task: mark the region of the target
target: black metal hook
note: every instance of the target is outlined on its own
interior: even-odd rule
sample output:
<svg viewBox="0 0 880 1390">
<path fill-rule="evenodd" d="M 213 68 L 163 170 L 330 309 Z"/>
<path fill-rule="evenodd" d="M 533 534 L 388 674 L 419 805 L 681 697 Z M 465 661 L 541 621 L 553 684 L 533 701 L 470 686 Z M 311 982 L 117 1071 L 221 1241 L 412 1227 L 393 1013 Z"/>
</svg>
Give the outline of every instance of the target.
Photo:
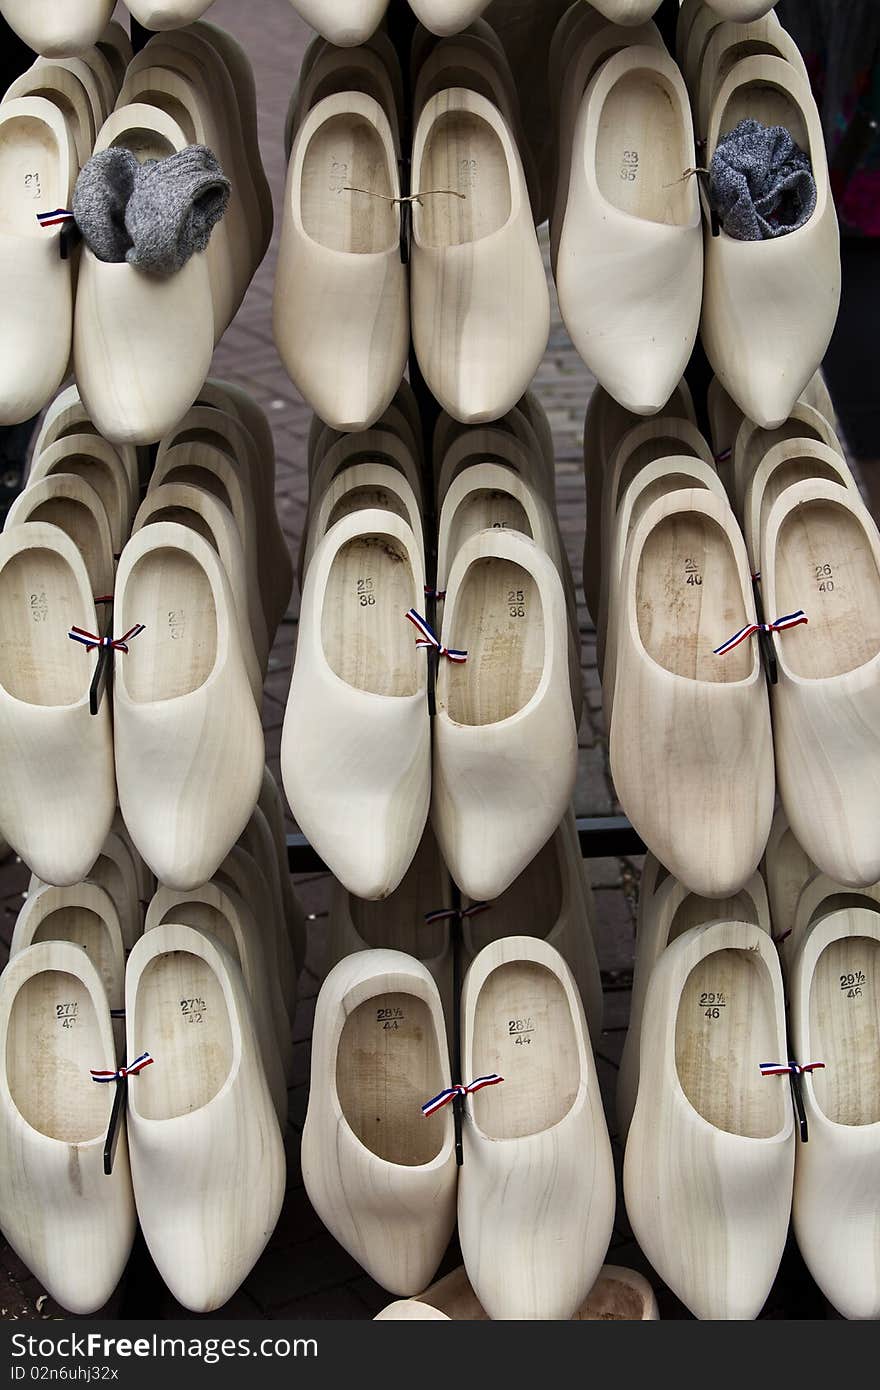
<svg viewBox="0 0 880 1390">
<path fill-rule="evenodd" d="M 789 1072 L 789 1077 L 794 1107 L 798 1123 L 801 1142 L 808 1143 L 808 1123 L 803 1099 L 802 1084 L 802 1075 L 799 1069 L 792 1068 Z"/>
<path fill-rule="evenodd" d="M 89 691 L 89 706 L 91 716 L 97 716 L 105 691 L 109 693 L 112 688 L 113 659 L 114 653 L 112 646 L 108 644 L 102 644 L 98 653 L 98 658 Z M 113 616 L 111 611 L 104 636 L 112 637 Z"/>
<path fill-rule="evenodd" d="M 766 621 L 758 577 L 753 576 L 753 588 L 757 620 L 760 625 L 758 633 L 759 647 L 766 675 L 770 685 L 776 685 L 778 681 L 778 664 L 774 646 L 771 635 L 766 629 Z"/>
<path fill-rule="evenodd" d="M 398 158 L 399 184 L 402 200 L 399 204 L 400 212 L 400 260 L 403 265 L 408 265 L 410 258 L 410 244 L 412 224 L 412 204 L 405 200 L 410 194 L 410 175 L 411 161 L 406 155 Z"/>
<path fill-rule="evenodd" d="M 124 1120 L 127 1103 L 127 1077 L 123 1076 L 115 1080 L 116 1090 L 103 1152 L 103 1170 L 106 1176 L 112 1175 L 113 1165 L 118 1139 L 119 1131 Z"/>
</svg>

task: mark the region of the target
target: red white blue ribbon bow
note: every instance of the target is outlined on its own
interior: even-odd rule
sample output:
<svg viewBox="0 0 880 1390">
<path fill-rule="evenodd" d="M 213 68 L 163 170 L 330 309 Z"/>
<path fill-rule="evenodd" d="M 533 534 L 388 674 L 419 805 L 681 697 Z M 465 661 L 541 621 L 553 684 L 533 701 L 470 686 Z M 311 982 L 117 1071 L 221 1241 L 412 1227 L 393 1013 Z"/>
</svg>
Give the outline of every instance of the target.
<svg viewBox="0 0 880 1390">
<path fill-rule="evenodd" d="M 470 904 L 467 908 L 459 909 L 453 907 L 434 910 L 424 914 L 425 924 L 433 924 L 440 921 L 454 919 L 465 920 L 492 907 L 492 903 L 487 901 L 481 901 Z"/>
<path fill-rule="evenodd" d="M 70 639 L 85 644 L 88 653 L 97 648 L 108 648 L 112 650 L 128 653 L 128 643 L 145 629 L 145 625 L 139 623 L 130 629 L 120 638 L 116 639 L 109 636 L 98 636 L 76 626 L 72 627 L 68 634 Z"/>
<path fill-rule="evenodd" d="M 74 215 L 71 210 L 60 208 L 42 213 L 36 214 L 37 221 L 42 228 L 49 228 L 62 225 L 74 221 Z"/>
<path fill-rule="evenodd" d="M 149 1052 L 145 1052 L 130 1065 L 123 1065 L 117 1070 L 110 1070 L 90 1069 L 91 1078 L 95 1081 L 101 1083 L 107 1083 L 121 1080 L 130 1076 L 137 1075 L 146 1067 L 154 1062 Z"/>
<path fill-rule="evenodd" d="M 416 641 L 416 647 L 421 648 L 435 648 L 440 656 L 444 656 L 453 662 L 459 664 L 467 661 L 467 651 L 449 648 L 443 645 L 427 621 L 412 607 L 405 616 L 416 628 L 421 635 Z"/>
<path fill-rule="evenodd" d="M 767 633 L 783 631 L 809 622 L 808 618 L 802 609 L 781 617 L 769 623 L 752 623 L 737 632 L 714 651 L 714 655 L 725 655 L 746 639 L 762 631 Z"/>
<path fill-rule="evenodd" d="M 790 1075 L 796 1076 L 816 1070 L 825 1068 L 825 1064 L 821 1062 L 813 1062 L 805 1064 L 799 1064 L 791 1059 L 787 1064 L 780 1063 L 760 1063 L 761 1076 Z"/>
<path fill-rule="evenodd" d="M 449 1088 L 445 1089 L 429 1101 L 422 1105 L 421 1109 L 424 1116 L 430 1116 L 459 1096 L 463 1097 L 468 1094 L 476 1092 L 488 1086 L 493 1086 L 502 1082 L 504 1078 L 495 1073 L 480 1077 L 466 1085 L 456 1084 Z"/>
</svg>

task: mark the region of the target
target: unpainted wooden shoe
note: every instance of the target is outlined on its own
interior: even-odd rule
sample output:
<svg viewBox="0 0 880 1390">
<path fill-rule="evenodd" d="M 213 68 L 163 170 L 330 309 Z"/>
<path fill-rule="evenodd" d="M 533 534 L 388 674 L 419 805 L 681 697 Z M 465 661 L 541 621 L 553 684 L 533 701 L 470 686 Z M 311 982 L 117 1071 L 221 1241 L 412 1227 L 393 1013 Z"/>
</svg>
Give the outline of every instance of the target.
<svg viewBox="0 0 880 1390">
<path fill-rule="evenodd" d="M 56 0 L 3 0 L 2 9 L 3 18 L 28 47 L 45 56 L 62 57 L 79 54 L 96 42 L 104 30 L 114 9 L 114 0 L 77 0 L 76 4 L 60 3 Z"/>
<path fill-rule="evenodd" d="M 0 534 L 0 765 L 0 832 L 22 860 L 47 884 L 76 884 L 88 873 L 110 829 L 117 800 L 109 703 L 102 700 L 95 718 L 89 713 L 89 692 L 102 636 L 87 568 L 73 543 L 61 529 L 45 522 L 30 522 Z M 92 650 L 68 635 L 76 627 L 96 637 Z"/>
<path fill-rule="evenodd" d="M 348 47 L 364 43 L 381 23 L 389 0 L 291 0 L 294 9 L 315 29 L 332 44 L 342 47 Z"/>
<path fill-rule="evenodd" d="M 4 530 L 31 522 L 42 522 L 56 526 L 68 535 L 85 563 L 94 597 L 103 599 L 112 595 L 115 575 L 114 548 L 107 513 L 98 491 L 78 475 L 67 473 L 53 473 L 25 488 L 15 501 L 7 514 Z"/>
<path fill-rule="evenodd" d="M 155 31 L 172 30 L 194 22 L 209 8 L 214 0 L 131 0 L 130 4 L 126 0 L 127 8 L 144 28 Z"/>
<path fill-rule="evenodd" d="M 439 507 L 459 473 L 466 468 L 483 463 L 495 463 L 511 468 L 530 488 L 541 496 L 551 511 L 555 510 L 555 484 L 553 463 L 548 461 L 538 444 L 534 431 L 518 409 L 514 409 L 501 419 L 490 426 L 462 426 L 447 416 L 438 418 L 434 441 L 434 469 L 437 503 Z M 448 421 L 451 427 L 448 432 L 444 427 Z"/>
<path fill-rule="evenodd" d="M 2 99 L 2 104 L 19 97 L 37 96 L 53 103 L 58 109 L 68 126 L 76 156 L 76 163 L 80 167 L 90 158 L 97 131 L 94 124 L 94 112 L 89 93 L 78 72 L 68 66 L 69 61 L 75 63 L 77 59 L 63 60 L 40 59 L 11 83 Z"/>
<path fill-rule="evenodd" d="M 325 457 L 330 467 L 318 469 L 322 477 L 312 489 L 313 504 L 310 508 L 300 550 L 300 588 L 315 549 L 332 525 L 342 517 L 364 509 L 380 509 L 392 512 L 402 518 L 411 528 L 424 558 L 421 502 L 405 474 L 394 466 L 366 456 L 335 473 L 322 493 L 318 493 L 318 484 L 336 461 L 330 458 L 340 446 L 333 445 Z"/>
<path fill-rule="evenodd" d="M 774 502 L 793 484 L 812 479 L 822 479 L 838 485 L 852 493 L 854 500 L 861 501 L 857 483 L 846 461 L 836 450 L 821 442 L 810 439 L 787 439 L 769 449 L 751 476 L 744 493 L 742 512 L 743 533 L 753 573 L 760 573 L 761 539 Z"/>
<path fill-rule="evenodd" d="M 759 19 L 749 22 L 724 22 L 713 28 L 700 58 L 698 83 L 691 91 L 694 110 L 695 128 L 698 139 L 704 138 L 708 130 L 711 111 L 717 91 L 727 74 L 736 63 L 746 57 L 761 54 L 778 57 L 788 62 L 808 81 L 808 75 L 804 60 L 796 43 L 772 12 Z"/>
<path fill-rule="evenodd" d="M 761 588 L 767 617 L 801 613 L 808 620 L 795 627 L 782 624 L 772 634 L 779 676 L 770 693 L 778 785 L 785 813 L 796 838 L 819 869 L 840 882 L 856 887 L 880 881 L 880 834 L 874 817 L 866 810 L 880 793 L 880 706 L 877 696 L 880 673 L 880 540 L 875 523 L 859 498 L 836 483 L 815 479 L 791 485 L 777 499 L 766 522 L 761 553 Z"/>
<path fill-rule="evenodd" d="M 626 1146 L 623 1176 L 627 1215 L 638 1242 L 654 1269 L 697 1318 L 704 1319 L 752 1319 L 758 1316 L 775 1279 L 787 1237 L 791 1206 L 795 1148 L 782 978 L 776 952 L 768 933 L 756 924 L 722 921 L 692 928 L 668 945 L 653 968 L 644 1007 L 638 1096 Z"/>
<path fill-rule="evenodd" d="M 360 91 L 375 99 L 383 108 L 393 129 L 401 129 L 405 122 L 405 110 L 402 75 L 398 55 L 388 35 L 378 30 L 366 44 L 341 49 L 320 37 L 315 38 L 304 56 L 297 85 L 292 92 L 285 122 L 285 153 L 289 162 L 294 137 L 307 113 L 318 101 L 331 94 L 350 91 Z"/>
<path fill-rule="evenodd" d="M 603 1265 L 596 1281 L 585 1302 L 574 1315 L 573 1320 L 659 1320 L 659 1313 L 655 1294 L 647 1280 L 634 1270 L 611 1265 Z M 488 1315 L 477 1299 L 463 1265 L 440 1280 L 416 1298 L 392 1302 L 376 1315 L 375 1320 L 488 1320 Z"/>
<path fill-rule="evenodd" d="M 120 1128 L 111 1175 L 104 1173 L 103 1152 L 117 1087 L 95 1080 L 95 1071 L 113 1077 L 118 1067 L 108 1000 L 97 970 L 84 949 L 67 941 L 42 941 L 11 958 L 0 979 L 0 1155 L 4 1176 L 0 1189 L 0 1226 L 6 1239 L 48 1293 L 72 1314 L 93 1314 L 106 1303 L 122 1275 L 132 1247 L 136 1226 L 125 1125 Z"/>
<path fill-rule="evenodd" d="M 790 975 L 791 965 L 803 942 L 815 923 L 840 910 L 853 908 L 875 912 L 880 911 L 880 884 L 874 884 L 855 889 L 834 880 L 817 869 L 803 886 L 798 897 L 794 913 L 792 929 L 785 942 L 780 945 L 780 959 L 786 974 Z"/>
<path fill-rule="evenodd" d="M 211 1312 L 227 1301 L 245 1279 L 269 1240 L 281 1211 L 285 1181 L 284 1147 L 263 1068 L 249 999 L 241 971 L 226 949 L 203 933 L 178 923 L 166 923 L 146 932 L 133 949 L 126 972 L 126 1018 L 129 1057 L 148 1051 L 156 1060 L 129 1086 L 127 1123 L 137 1215 L 152 1258 L 175 1299 L 194 1312 Z"/>
<path fill-rule="evenodd" d="M 393 1293 L 409 1296 L 424 1288 L 432 1279 L 454 1229 L 457 1178 L 451 1106 L 426 1115 L 421 1107 L 451 1088 L 443 1010 L 436 984 L 425 965 L 398 951 L 378 949 L 356 953 L 339 962 L 327 977 L 317 999 L 312 1043 L 311 1086 L 302 1142 L 302 1175 L 310 1201 L 330 1232 L 379 1284 Z"/>
<path fill-rule="evenodd" d="M 838 436 L 826 416 L 809 403 L 803 394 L 795 404 L 787 420 L 772 430 L 765 429 L 744 417 L 734 437 L 731 476 L 732 504 L 741 514 L 748 485 L 760 462 L 775 445 L 793 439 L 816 440 L 834 451 L 844 460 L 845 455 Z"/>
<path fill-rule="evenodd" d="M 464 1096 L 464 1163 L 459 1176 L 458 1223 L 464 1266 L 480 1302 L 493 1319 L 568 1319 L 583 1304 L 599 1273 L 611 1234 L 615 1204 L 613 1163 L 589 1035 L 578 988 L 562 956 L 544 941 L 521 935 L 487 944 L 467 970 L 461 1000 L 462 1066 L 466 1078 L 501 1080 Z"/>
<path fill-rule="evenodd" d="M 99 435 L 81 399 L 78 386 L 74 382 L 62 390 L 49 405 L 44 415 L 32 449 L 32 463 L 36 461 L 45 448 L 63 437 L 86 434 Z M 114 448 L 122 461 L 126 477 L 133 482 L 132 496 L 135 511 L 140 499 L 140 485 L 148 480 L 139 467 L 138 456 L 135 446 L 116 444 Z"/>
<path fill-rule="evenodd" d="M 575 778 L 577 737 L 568 667 L 568 623 L 562 582 L 551 558 L 532 540 L 514 531 L 482 530 L 461 545 L 449 572 L 443 615 L 440 668 L 437 675 L 431 820 L 446 864 L 461 890 L 475 900 L 493 900 L 511 885 L 554 831 L 569 806 Z"/>
<path fill-rule="evenodd" d="M 487 7 L 488 0 L 410 0 L 410 7 L 420 22 L 433 34 L 443 36 L 460 33 L 475 21 Z"/>
<path fill-rule="evenodd" d="M 694 892 L 710 897 L 730 896 L 750 878 L 762 857 L 772 821 L 775 788 L 769 705 L 757 642 L 754 598 L 743 540 L 728 505 L 705 490 L 680 489 L 648 507 L 631 534 L 626 551 L 617 624 L 616 675 L 610 739 L 611 771 L 619 799 L 645 842 L 672 873 Z"/>
<path fill-rule="evenodd" d="M 642 25 L 657 9 L 659 5 L 659 0 L 624 0 L 596 0 L 594 7 L 597 11 L 613 23 L 628 26 Z"/>
<path fill-rule="evenodd" d="M 73 474 L 87 483 L 98 493 L 108 520 L 114 553 L 119 553 L 127 538 L 134 512 L 132 504 L 134 491 L 130 477 L 120 455 L 111 443 L 94 434 L 68 434 L 45 447 L 33 458 L 27 488 L 55 473 Z"/>
</svg>

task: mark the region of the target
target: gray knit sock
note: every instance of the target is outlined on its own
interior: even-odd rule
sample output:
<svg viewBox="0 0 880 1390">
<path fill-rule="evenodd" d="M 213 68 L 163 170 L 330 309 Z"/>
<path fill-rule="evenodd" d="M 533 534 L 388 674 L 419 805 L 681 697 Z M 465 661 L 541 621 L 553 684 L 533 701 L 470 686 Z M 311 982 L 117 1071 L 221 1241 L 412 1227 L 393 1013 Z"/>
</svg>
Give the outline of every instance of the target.
<svg viewBox="0 0 880 1390">
<path fill-rule="evenodd" d="M 103 261 L 128 262 L 140 270 L 166 277 L 181 268 L 193 254 L 206 249 L 213 227 L 226 211 L 231 186 L 214 154 L 207 147 L 194 145 L 166 158 L 141 165 L 130 151 L 121 148 L 98 152 L 81 170 L 74 192 L 73 209 L 75 219 L 89 248 Z"/>
<path fill-rule="evenodd" d="M 809 157 L 795 142 L 789 131 L 782 127 L 767 128 L 754 119 L 745 119 L 719 140 L 710 167 L 710 202 L 719 215 L 724 232 L 737 239 L 756 240 L 779 237 L 790 233 L 808 221 L 816 206 L 817 194 Z"/>
</svg>

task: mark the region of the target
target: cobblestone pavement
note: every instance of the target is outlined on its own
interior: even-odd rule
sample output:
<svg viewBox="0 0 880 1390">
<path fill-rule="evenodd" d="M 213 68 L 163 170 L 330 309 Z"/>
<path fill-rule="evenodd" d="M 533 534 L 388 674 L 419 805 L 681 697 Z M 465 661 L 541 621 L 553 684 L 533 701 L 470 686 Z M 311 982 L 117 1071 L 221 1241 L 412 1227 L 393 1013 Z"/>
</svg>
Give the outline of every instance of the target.
<svg viewBox="0 0 880 1390">
<path fill-rule="evenodd" d="M 216 350 L 213 373 L 246 387 L 267 413 L 273 429 L 277 459 L 276 498 L 280 520 L 293 554 L 298 550 L 307 500 L 306 445 L 311 415 L 281 367 L 272 338 L 271 306 L 285 173 L 282 133 L 288 101 L 310 32 L 286 0 L 260 0 L 259 5 L 244 5 L 238 0 L 216 0 L 207 17 L 229 29 L 246 47 L 256 74 L 262 152 L 275 203 L 276 236 L 239 313 Z M 295 1022 L 296 1065 L 286 1136 L 290 1182 L 281 1219 L 266 1251 L 241 1290 L 218 1314 L 235 1317 L 359 1319 L 371 1317 L 390 1299 L 324 1230 L 305 1194 L 300 1174 L 299 1143 L 306 1110 L 312 1018 L 323 969 L 323 916 L 327 909 L 329 876 L 298 878 L 295 884 L 307 911 L 314 914 Z M 639 860 L 598 859 L 588 864 L 596 900 L 599 961 L 605 986 L 605 1028 L 595 1051 L 610 1127 L 614 1135 L 614 1084 L 628 1017 Z M 593 382 L 562 329 L 554 296 L 553 327 L 535 386 L 554 432 L 559 518 L 576 581 L 580 581 L 585 514 L 582 463 L 583 416 Z M 579 592 L 585 697 L 575 809 L 579 814 L 608 815 L 617 809 L 609 773 L 596 660 L 595 633 Z M 298 592 L 274 645 L 262 707 L 269 765 L 279 780 L 279 745 L 295 640 Z M 188 1316 L 161 1287 L 143 1248 L 138 1248 L 128 1273 L 102 1316 Z M 62 1315 L 5 1243 L 0 1250 L 0 1318 Z M 4 963 L 28 873 L 20 863 L 0 868 L 0 963 Z M 796 1283 L 799 1317 L 823 1316 L 821 1301 L 792 1251 L 767 1310 L 771 1317 L 787 1304 L 786 1284 Z M 639 1268 L 658 1283 L 633 1242 L 621 1201 L 608 1261 Z M 662 1317 L 689 1317 L 669 1292 L 658 1289 Z M 447 1256 L 443 1271 L 461 1262 L 454 1247 Z M 614 1149 L 619 1171 L 622 1154 L 615 1138 Z"/>
</svg>

